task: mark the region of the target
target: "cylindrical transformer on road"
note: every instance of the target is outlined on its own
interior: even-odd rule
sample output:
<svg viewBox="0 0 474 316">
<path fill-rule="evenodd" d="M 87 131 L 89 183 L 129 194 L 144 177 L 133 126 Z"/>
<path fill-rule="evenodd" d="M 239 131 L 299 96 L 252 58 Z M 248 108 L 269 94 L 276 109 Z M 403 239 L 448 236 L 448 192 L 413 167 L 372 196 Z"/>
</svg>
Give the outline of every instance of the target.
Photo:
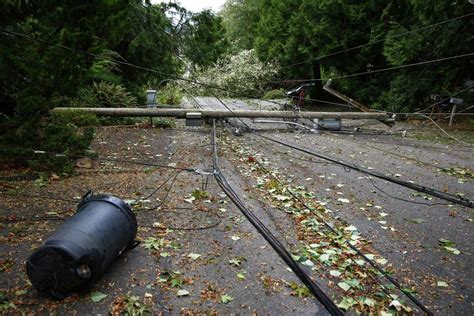
<svg viewBox="0 0 474 316">
<path fill-rule="evenodd" d="M 120 254 L 134 246 L 136 242 L 137 224 L 136 218 L 130 207 L 122 200 L 114 196 L 108 195 L 93 195 L 85 197 L 79 204 L 77 212 L 62 225 L 28 258 L 26 266 L 28 275 L 32 284 L 39 292 L 44 293 L 55 299 L 61 299 L 74 292 L 82 290 L 103 274 Z"/>
</svg>

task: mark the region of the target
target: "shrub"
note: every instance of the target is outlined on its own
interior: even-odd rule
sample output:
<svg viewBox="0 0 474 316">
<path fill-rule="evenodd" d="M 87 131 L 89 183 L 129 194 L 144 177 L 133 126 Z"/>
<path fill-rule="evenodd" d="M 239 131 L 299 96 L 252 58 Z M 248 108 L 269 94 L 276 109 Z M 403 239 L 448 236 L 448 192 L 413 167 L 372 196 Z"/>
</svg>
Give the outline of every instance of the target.
<svg viewBox="0 0 474 316">
<path fill-rule="evenodd" d="M 75 107 L 104 107 L 108 108 L 115 107 L 138 107 L 138 99 L 133 95 L 122 85 L 108 82 L 100 81 L 102 82 L 94 82 L 92 86 L 80 89 L 77 98 L 70 101 L 68 106 Z M 99 117 L 98 120 L 101 125 L 131 125 L 136 122 L 129 118 L 111 117 Z"/>
<path fill-rule="evenodd" d="M 158 91 L 158 97 L 157 95 L 158 100 L 158 104 L 167 105 L 172 105 L 177 106 L 181 105 L 182 99 L 183 99 L 183 95 L 181 91 L 174 85 L 168 85 Z"/>
<path fill-rule="evenodd" d="M 78 127 L 89 126 L 95 126 L 100 125 L 100 121 L 96 115 L 88 113 L 83 111 L 75 110 L 69 110 L 71 111 L 55 112 L 51 115 L 53 121 L 60 123 L 65 125 L 71 123 Z"/>
<path fill-rule="evenodd" d="M 176 122 L 174 119 L 166 118 L 155 118 L 157 119 L 153 119 L 153 125 L 154 127 L 165 128 L 172 128 L 176 127 Z"/>
<path fill-rule="evenodd" d="M 92 87 L 83 88 L 79 90 L 78 97 L 72 105 L 82 107 L 137 107 L 138 103 L 137 98 L 130 93 L 126 88 L 119 84 L 111 83 L 102 81 L 98 83 L 94 82 Z"/>
<path fill-rule="evenodd" d="M 20 125 L 16 122 L 11 121 L 11 124 L 16 124 L 16 128 L 10 130 L 10 132 L 3 136 L 1 144 L 12 147 L 16 149 L 9 152 L 9 157 L 18 163 L 30 166 L 35 170 L 44 171 L 51 171 L 65 173 L 71 173 L 73 170 L 73 162 L 77 157 L 86 155 L 94 136 L 94 129 L 91 127 L 84 127 L 80 128 L 73 123 L 68 121 L 68 116 L 58 115 L 54 114 L 46 117 L 33 116 Z M 32 154 L 32 150 L 37 150 L 47 152 L 44 154 Z"/>
<path fill-rule="evenodd" d="M 266 100 L 280 99 L 285 98 L 285 90 L 281 88 L 280 89 L 276 89 L 272 90 L 266 92 L 262 98 Z"/>
</svg>

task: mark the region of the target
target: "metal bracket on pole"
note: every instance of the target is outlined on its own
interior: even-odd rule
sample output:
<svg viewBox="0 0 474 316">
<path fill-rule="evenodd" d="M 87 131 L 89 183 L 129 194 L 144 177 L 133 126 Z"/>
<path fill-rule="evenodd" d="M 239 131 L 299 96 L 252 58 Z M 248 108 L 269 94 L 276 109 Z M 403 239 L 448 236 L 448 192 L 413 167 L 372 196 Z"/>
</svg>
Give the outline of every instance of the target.
<svg viewBox="0 0 474 316">
<path fill-rule="evenodd" d="M 197 127 L 202 126 L 203 123 L 202 118 L 202 113 L 200 112 L 187 112 L 186 115 L 186 120 L 185 125 L 189 127 Z"/>
</svg>

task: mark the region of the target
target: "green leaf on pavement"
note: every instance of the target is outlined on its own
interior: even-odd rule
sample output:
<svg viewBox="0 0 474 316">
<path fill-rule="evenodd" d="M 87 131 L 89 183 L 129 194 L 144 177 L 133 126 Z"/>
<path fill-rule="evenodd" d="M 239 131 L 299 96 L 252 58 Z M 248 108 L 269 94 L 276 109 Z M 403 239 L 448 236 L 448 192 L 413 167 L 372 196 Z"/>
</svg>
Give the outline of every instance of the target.
<svg viewBox="0 0 474 316">
<path fill-rule="evenodd" d="M 445 246 L 444 249 L 447 251 L 456 255 L 459 255 L 460 253 L 460 252 L 457 248 Z"/>
<path fill-rule="evenodd" d="M 353 306 L 357 304 L 357 302 L 352 298 L 348 297 L 344 297 L 341 302 L 337 304 L 338 307 L 344 309 L 344 310 L 348 310 Z"/>
<path fill-rule="evenodd" d="M 221 295 L 220 301 L 225 304 L 226 304 L 233 300 L 233 297 L 229 296 L 231 295 L 223 294 L 225 295 Z"/>
<path fill-rule="evenodd" d="M 99 292 L 91 292 L 90 294 L 91 300 L 95 303 L 99 302 L 108 296 L 109 295 Z"/>
<path fill-rule="evenodd" d="M 178 290 L 176 294 L 179 297 L 184 296 L 188 296 L 190 294 L 188 290 L 180 289 L 182 290 Z"/>
<path fill-rule="evenodd" d="M 198 258 L 202 256 L 200 254 L 192 253 L 191 253 L 187 256 L 190 258 L 194 260 L 198 259 Z"/>
<path fill-rule="evenodd" d="M 351 286 L 344 282 L 339 282 L 338 285 L 340 287 L 345 291 L 348 291 L 351 287 Z"/>
</svg>

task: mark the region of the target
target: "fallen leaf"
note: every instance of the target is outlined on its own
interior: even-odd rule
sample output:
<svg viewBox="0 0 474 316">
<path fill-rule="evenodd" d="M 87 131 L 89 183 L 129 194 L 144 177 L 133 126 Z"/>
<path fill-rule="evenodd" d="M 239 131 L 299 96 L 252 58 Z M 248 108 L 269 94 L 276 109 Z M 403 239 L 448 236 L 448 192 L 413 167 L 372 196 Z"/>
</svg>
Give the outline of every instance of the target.
<svg viewBox="0 0 474 316">
<path fill-rule="evenodd" d="M 226 304 L 233 300 L 233 297 L 229 296 L 231 295 L 223 294 L 225 295 L 221 295 L 220 301 L 225 304 Z"/>
<path fill-rule="evenodd" d="M 350 309 L 351 307 L 357 304 L 357 302 L 352 298 L 348 297 L 344 297 L 341 302 L 340 301 L 337 305 L 338 307 L 343 309 L 346 310 Z"/>
<path fill-rule="evenodd" d="M 389 260 L 382 258 L 377 259 L 375 260 L 378 264 L 385 265 L 388 261 Z"/>
<path fill-rule="evenodd" d="M 426 221 L 422 219 L 418 219 L 416 218 L 414 219 L 410 219 L 409 222 L 416 224 L 421 224 Z"/>
<path fill-rule="evenodd" d="M 446 246 L 443 248 L 447 251 L 456 255 L 459 255 L 460 253 L 460 252 L 457 248 Z"/>
<path fill-rule="evenodd" d="M 182 290 L 178 290 L 176 294 L 179 297 L 184 296 L 188 296 L 190 294 L 188 290 L 180 289 Z"/>
<path fill-rule="evenodd" d="M 191 253 L 187 256 L 190 258 L 194 260 L 198 259 L 198 258 L 202 256 L 200 254 L 192 253 Z"/>
<path fill-rule="evenodd" d="M 437 281 L 437 287 L 448 287 L 448 283 L 447 283 L 443 281 Z"/>
<path fill-rule="evenodd" d="M 363 301 L 364 304 L 370 307 L 374 307 L 376 303 L 375 300 L 374 300 L 370 298 L 365 298 Z"/>
<path fill-rule="evenodd" d="M 91 292 L 90 294 L 91 300 L 95 303 L 99 302 L 108 296 L 109 295 L 99 292 Z"/>
<path fill-rule="evenodd" d="M 340 287 L 345 291 L 348 291 L 351 287 L 351 286 L 344 282 L 339 282 L 338 285 Z"/>
<path fill-rule="evenodd" d="M 192 204 L 194 200 L 195 200 L 197 199 L 193 196 L 189 197 L 191 198 L 185 199 L 183 200 L 186 202 Z"/>
</svg>

